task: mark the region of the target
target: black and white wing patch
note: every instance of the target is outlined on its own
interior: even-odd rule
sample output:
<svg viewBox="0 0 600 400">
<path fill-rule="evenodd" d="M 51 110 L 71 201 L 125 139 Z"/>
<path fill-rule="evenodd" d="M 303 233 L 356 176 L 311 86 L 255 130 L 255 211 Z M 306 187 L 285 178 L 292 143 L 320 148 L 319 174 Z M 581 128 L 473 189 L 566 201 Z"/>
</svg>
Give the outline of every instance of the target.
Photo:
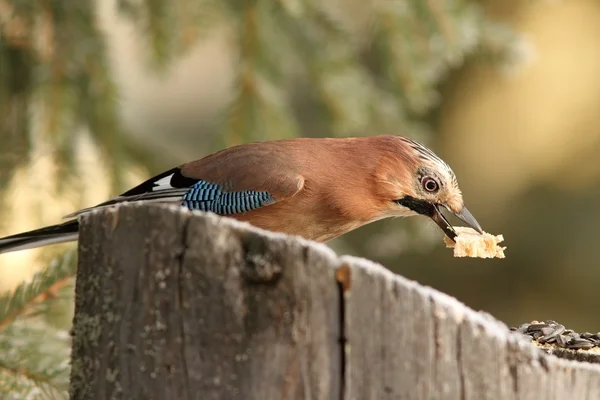
<svg viewBox="0 0 600 400">
<path fill-rule="evenodd" d="M 193 210 L 209 211 L 222 215 L 229 215 L 247 212 L 273 203 L 277 200 L 267 192 L 250 190 L 244 191 L 226 191 L 221 185 L 198 179 L 188 178 L 182 175 L 179 168 L 174 168 L 143 183 L 113 199 L 95 206 L 78 211 L 67 216 L 64 218 L 73 218 L 88 212 L 92 210 L 126 202 L 151 202 L 174 203 L 179 204 Z"/>
</svg>

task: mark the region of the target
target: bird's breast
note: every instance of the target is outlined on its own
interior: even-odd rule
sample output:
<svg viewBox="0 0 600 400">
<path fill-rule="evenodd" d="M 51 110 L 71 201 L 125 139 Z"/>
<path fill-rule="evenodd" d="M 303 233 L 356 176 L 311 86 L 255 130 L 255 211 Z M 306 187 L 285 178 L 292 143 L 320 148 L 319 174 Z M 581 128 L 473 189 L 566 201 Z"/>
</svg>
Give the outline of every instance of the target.
<svg viewBox="0 0 600 400">
<path fill-rule="evenodd" d="M 244 221 L 263 229 L 287 234 L 300 236 L 307 239 L 319 242 L 325 242 L 336 238 L 369 222 L 353 218 L 348 215 L 343 215 L 334 209 L 329 209 L 323 204 L 304 204 L 300 202 L 288 201 L 271 205 L 242 214 L 231 216 L 241 221 Z"/>
</svg>

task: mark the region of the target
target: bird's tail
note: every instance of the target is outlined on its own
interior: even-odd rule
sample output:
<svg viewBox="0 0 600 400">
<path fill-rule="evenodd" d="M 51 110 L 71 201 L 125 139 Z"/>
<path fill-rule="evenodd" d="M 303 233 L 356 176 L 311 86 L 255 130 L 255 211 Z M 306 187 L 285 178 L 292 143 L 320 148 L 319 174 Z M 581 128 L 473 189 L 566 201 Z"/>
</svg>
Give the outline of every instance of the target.
<svg viewBox="0 0 600 400">
<path fill-rule="evenodd" d="M 60 243 L 77 240 L 78 236 L 79 224 L 77 220 L 73 220 L 64 223 L 50 226 L 22 233 L 2 238 L 0 238 L 0 253 L 4 253 L 9 252 L 34 248 L 50 244 Z"/>
</svg>

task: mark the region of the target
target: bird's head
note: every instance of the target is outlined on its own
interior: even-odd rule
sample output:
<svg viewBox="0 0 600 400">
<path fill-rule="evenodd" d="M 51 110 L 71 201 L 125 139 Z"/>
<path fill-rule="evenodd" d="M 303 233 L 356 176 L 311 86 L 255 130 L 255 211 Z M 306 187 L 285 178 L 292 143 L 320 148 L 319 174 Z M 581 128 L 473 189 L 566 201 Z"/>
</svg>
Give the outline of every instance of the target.
<svg viewBox="0 0 600 400">
<path fill-rule="evenodd" d="M 444 232 L 450 239 L 454 240 L 456 233 L 452 226 L 441 212 L 441 208 L 445 208 L 478 232 L 482 233 L 482 229 L 477 221 L 465 206 L 456 176 L 450 167 L 445 162 L 429 149 L 421 144 L 410 139 L 401 137 L 394 137 L 402 142 L 401 152 L 396 152 L 385 179 L 387 188 L 387 196 L 389 206 L 388 213 L 394 215 L 424 215 L 431 218 Z"/>
</svg>

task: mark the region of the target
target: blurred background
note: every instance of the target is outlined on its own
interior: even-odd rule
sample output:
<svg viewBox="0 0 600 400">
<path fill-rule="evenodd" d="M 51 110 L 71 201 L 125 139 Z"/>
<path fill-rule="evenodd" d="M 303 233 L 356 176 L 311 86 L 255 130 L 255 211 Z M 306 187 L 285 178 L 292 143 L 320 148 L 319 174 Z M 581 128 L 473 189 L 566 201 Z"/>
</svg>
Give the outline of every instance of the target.
<svg viewBox="0 0 600 400">
<path fill-rule="evenodd" d="M 62 215 L 102 201 L 164 169 L 235 144 L 300 136 L 354 136 L 393 133 L 412 137 L 430 146 L 455 169 L 468 206 L 487 232 L 505 235 L 506 260 L 455 259 L 443 244 L 441 231 L 425 218 L 385 220 L 369 225 L 330 243 L 337 252 L 370 258 L 409 278 L 451 294 L 474 309 L 483 310 L 512 326 L 534 319 L 553 319 L 577 330 L 600 331 L 600 317 L 596 305 L 600 274 L 597 251 L 600 217 L 600 3 L 596 0 L 370 0 L 276 0 L 170 0 L 36 1 L 0 0 L 0 234 L 5 235 L 59 221 Z M 9 290 L 74 245 L 64 245 L 40 250 L 14 253 L 0 256 L 0 289 Z"/>
</svg>

